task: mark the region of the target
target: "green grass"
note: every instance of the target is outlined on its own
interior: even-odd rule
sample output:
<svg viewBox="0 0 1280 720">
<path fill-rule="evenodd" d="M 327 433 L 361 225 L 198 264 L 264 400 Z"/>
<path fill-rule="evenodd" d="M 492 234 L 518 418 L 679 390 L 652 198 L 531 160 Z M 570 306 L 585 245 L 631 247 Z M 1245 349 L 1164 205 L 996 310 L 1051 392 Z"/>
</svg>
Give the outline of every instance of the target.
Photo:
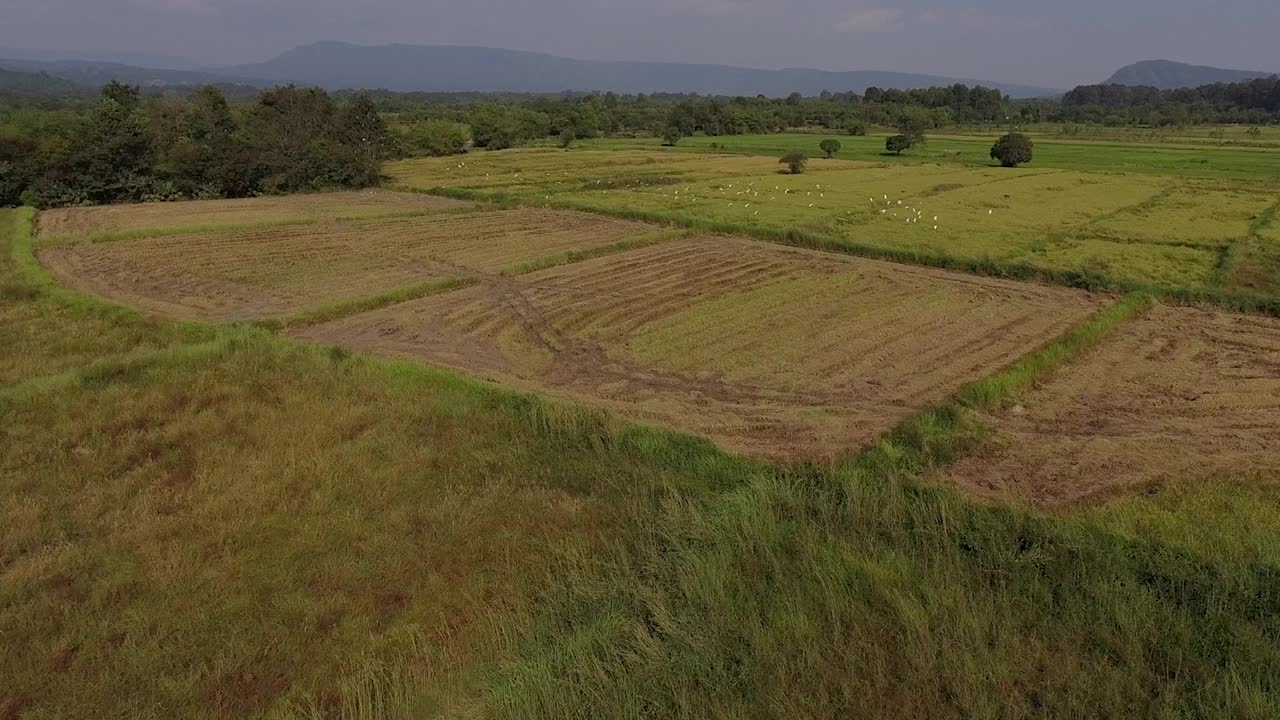
<svg viewBox="0 0 1280 720">
<path fill-rule="evenodd" d="M 573 209 L 653 222 L 678 224 L 697 231 L 726 232 L 869 257 L 995 276 L 1122 292 L 1147 290 L 1177 301 L 1212 302 L 1238 310 L 1280 313 L 1280 296 L 1270 284 L 1269 251 L 1274 244 L 1258 231 L 1261 216 L 1275 203 L 1275 180 L 1190 177 L 1173 172 L 1121 173 L 1035 166 L 1013 170 L 948 162 L 860 162 L 815 160 L 803 176 L 780 175 L 769 158 L 636 149 L 629 144 L 603 141 L 597 145 L 617 150 L 519 150 L 480 154 L 461 165 L 455 160 L 417 160 L 393 165 L 390 172 L 404 184 L 455 198 Z M 815 136 L 734 137 L 741 143 L 786 143 Z M 1242 255 L 1245 273 L 1228 271 L 1231 256 Z M 1143 146 L 1141 152 L 1182 152 L 1178 148 Z M 1210 155 L 1219 150 L 1193 147 L 1185 151 Z M 1095 145 L 1085 149 L 1104 154 L 1110 146 Z M 1261 278 L 1246 274 L 1261 267 Z"/>
</svg>

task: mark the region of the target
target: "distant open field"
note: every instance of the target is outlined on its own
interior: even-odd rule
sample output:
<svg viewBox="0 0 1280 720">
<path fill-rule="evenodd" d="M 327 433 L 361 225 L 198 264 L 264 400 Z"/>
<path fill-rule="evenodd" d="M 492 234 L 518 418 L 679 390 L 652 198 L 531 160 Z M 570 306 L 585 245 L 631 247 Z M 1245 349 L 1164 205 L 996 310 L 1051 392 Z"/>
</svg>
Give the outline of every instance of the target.
<svg viewBox="0 0 1280 720">
<path fill-rule="evenodd" d="M 41 240 L 64 238 L 87 239 L 97 236 L 126 233 L 200 230 L 208 227 L 297 223 L 415 213 L 462 207 L 467 204 L 455 200 L 379 190 L 358 191 L 235 199 L 56 209 L 41 213 L 38 222 L 38 235 Z"/>
<path fill-rule="evenodd" d="M 574 212 L 534 209 L 517 209 L 432 216 L 335 222 L 317 226 L 268 227 L 134 238 L 87 244 L 58 244 L 40 250 L 40 258 L 56 276 L 75 288 L 171 317 L 225 320 L 284 318 L 296 313 L 428 281 L 498 272 L 510 266 L 563 253 L 601 247 L 653 231 L 649 225 Z"/>
<path fill-rule="evenodd" d="M 401 184 L 422 189 L 440 188 L 457 196 L 498 198 L 675 222 L 700 229 L 744 232 L 834 250 L 1013 277 L 1035 277 L 1065 284 L 1123 289 L 1145 287 L 1190 293 L 1243 293 L 1272 298 L 1273 271 L 1240 271 L 1241 257 L 1267 255 L 1280 201 L 1280 183 L 1251 176 L 1244 165 L 1231 167 L 1252 180 L 1180 175 L 1173 171 L 1132 173 L 1087 171 L 1041 162 L 1013 170 L 948 162 L 813 159 L 805 175 L 781 175 L 775 158 L 663 151 L 585 149 L 572 151 L 537 149 L 486 153 L 465 159 L 410 160 L 393 165 L 390 173 Z M 795 139 L 787 136 L 765 136 L 779 154 Z M 1248 149 L 1276 168 L 1280 154 Z M 1143 147 L 1134 152 L 1168 152 L 1164 147 Z M 1187 149 L 1190 153 L 1210 156 L 1218 150 Z M 802 136 L 811 153 L 818 138 Z M 1086 151 L 1103 154 L 1105 148 L 1091 144 Z M 715 140 L 751 143 L 750 137 Z"/>
<path fill-rule="evenodd" d="M 1280 147 L 1131 142 L 1120 140 L 1042 138 L 1036 142 L 1033 166 L 1037 167 L 1094 172 L 1118 172 L 1276 182 L 1275 169 Z M 990 168 L 994 163 L 988 154 L 992 144 L 1001 132 L 988 130 L 985 136 L 935 134 L 928 137 L 928 142 L 899 156 L 885 153 L 885 135 L 850 136 L 833 133 L 824 134 L 790 133 L 684 138 L 676 148 L 676 152 L 724 152 L 777 157 L 790 152 L 803 152 L 812 157 L 821 157 L 817 144 L 825 137 L 837 138 L 843 146 L 837 156 L 842 159 L 883 161 L 898 164 L 938 163 Z M 609 139 L 584 142 L 583 147 L 598 149 L 621 148 L 633 150 L 658 149 L 659 140 L 642 139 Z"/>
<path fill-rule="evenodd" d="M 713 236 L 676 241 L 402 304 L 301 330 L 300 337 L 361 350 L 424 359 L 509 384 L 541 390 L 615 411 L 624 416 L 712 438 L 725 447 L 754 456 L 782 460 L 837 459 L 969 383 L 1029 352 L 1101 308 L 1101 300 L 1075 292 L 958 275 Z"/>
<path fill-rule="evenodd" d="M 945 474 L 968 490 L 994 499 L 1022 501 L 1044 506 L 1100 500 L 1119 494 L 1156 491 L 1166 484 L 1180 480 L 1206 481 L 1232 475 L 1280 476 L 1280 321 L 1213 311 L 1156 306 L 992 421 L 997 436 L 985 451 L 960 461 Z"/>
</svg>

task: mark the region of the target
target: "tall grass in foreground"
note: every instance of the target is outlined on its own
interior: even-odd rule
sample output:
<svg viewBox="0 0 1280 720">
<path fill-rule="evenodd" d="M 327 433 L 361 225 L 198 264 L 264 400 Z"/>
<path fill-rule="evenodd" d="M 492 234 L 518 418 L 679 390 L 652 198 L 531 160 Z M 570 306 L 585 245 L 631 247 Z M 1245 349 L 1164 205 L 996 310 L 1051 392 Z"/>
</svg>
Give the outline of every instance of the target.
<svg viewBox="0 0 1280 720">
<path fill-rule="evenodd" d="M 566 558 L 543 615 L 519 640 L 520 653 L 492 674 L 477 714 L 500 718 L 767 717 L 1026 718 L 1139 717 L 1266 718 L 1280 715 L 1280 551 L 1222 550 L 1215 533 L 1194 528 L 1228 525 L 1261 539 L 1280 528 L 1275 486 L 1247 489 L 1256 510 L 1231 501 L 1174 512 L 1157 501 L 1126 500 L 1127 507 L 1061 517 L 980 506 L 921 481 L 983 437 L 966 406 L 994 407 L 1146 306 L 1145 298 L 1131 298 L 1011 370 L 962 392 L 956 405 L 925 414 L 842 468 L 828 471 L 801 468 L 753 473 L 740 486 L 713 497 L 673 499 L 648 518 L 642 530 L 617 541 L 606 556 Z M 1233 498 L 1229 484 L 1212 488 Z M 1150 534 L 1132 531 L 1159 522 Z"/>
</svg>

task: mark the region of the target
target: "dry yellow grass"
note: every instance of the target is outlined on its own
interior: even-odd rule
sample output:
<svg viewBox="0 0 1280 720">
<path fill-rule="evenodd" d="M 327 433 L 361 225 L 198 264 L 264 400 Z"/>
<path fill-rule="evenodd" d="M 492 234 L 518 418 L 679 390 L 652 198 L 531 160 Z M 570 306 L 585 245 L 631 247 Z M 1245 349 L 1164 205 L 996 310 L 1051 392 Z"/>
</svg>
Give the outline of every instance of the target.
<svg viewBox="0 0 1280 720">
<path fill-rule="evenodd" d="M 1079 292 L 916 269 L 717 236 L 676 241 L 395 306 L 303 330 L 301 337 L 387 354 L 418 357 L 500 381 L 606 407 L 639 420 L 710 437 L 728 448 L 768 459 L 829 458 L 846 454 L 965 384 L 1007 365 L 1100 308 L 1100 299 Z"/>
<path fill-rule="evenodd" d="M 553 254 L 602 247 L 654 229 L 649 225 L 566 211 L 521 209 L 393 219 L 330 223 L 322 225 L 227 231 L 45 247 L 39 256 L 60 280 L 78 289 L 162 315 L 183 318 L 234 320 L 282 317 L 327 304 L 349 300 L 433 279 L 497 272 L 512 264 L 537 260 Z"/>
<path fill-rule="evenodd" d="M 1082 360 L 1066 368 L 1001 417 L 992 419 L 997 437 L 984 453 L 962 460 L 945 474 L 971 491 L 997 500 L 1013 499 L 1044 506 L 1091 500 L 1144 488 L 1153 491 L 1167 482 L 1280 472 L 1280 321 L 1208 310 L 1156 306 L 1147 315 L 1124 326 Z"/>
</svg>

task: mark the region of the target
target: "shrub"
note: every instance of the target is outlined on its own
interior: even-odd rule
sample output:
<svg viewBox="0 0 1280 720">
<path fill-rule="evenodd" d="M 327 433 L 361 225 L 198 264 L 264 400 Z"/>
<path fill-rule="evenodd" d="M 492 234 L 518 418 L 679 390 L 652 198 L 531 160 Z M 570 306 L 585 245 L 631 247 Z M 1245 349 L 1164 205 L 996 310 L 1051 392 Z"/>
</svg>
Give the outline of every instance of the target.
<svg viewBox="0 0 1280 720">
<path fill-rule="evenodd" d="M 412 151 L 419 152 L 438 157 L 466 152 L 469 137 L 463 126 L 443 120 L 429 120 L 411 127 L 407 135 L 406 143 Z"/>
<path fill-rule="evenodd" d="M 802 174 L 806 167 L 808 158 L 802 153 L 791 153 L 779 159 L 780 164 L 787 164 L 789 173 L 794 175 Z"/>
<path fill-rule="evenodd" d="M 824 153 L 826 158 L 830 159 L 835 153 L 839 152 L 842 146 L 838 140 L 832 139 L 825 139 L 821 141 L 819 148 Z"/>
<path fill-rule="evenodd" d="M 866 136 L 866 127 L 863 123 L 857 122 L 849 124 L 846 128 L 847 134 L 851 136 Z"/>
<path fill-rule="evenodd" d="M 669 126 L 664 131 L 662 136 L 663 146 L 676 146 L 682 137 L 680 130 L 674 126 Z"/>
<path fill-rule="evenodd" d="M 910 149 L 913 143 L 911 139 L 905 135 L 894 135 L 886 139 L 886 151 L 899 155 L 904 151 Z"/>
<path fill-rule="evenodd" d="M 1005 167 L 1016 167 L 1032 160 L 1033 143 L 1028 137 L 1020 133 L 1010 133 L 1000 138 L 993 146 L 990 153 L 991 158 L 998 160 Z"/>
</svg>

